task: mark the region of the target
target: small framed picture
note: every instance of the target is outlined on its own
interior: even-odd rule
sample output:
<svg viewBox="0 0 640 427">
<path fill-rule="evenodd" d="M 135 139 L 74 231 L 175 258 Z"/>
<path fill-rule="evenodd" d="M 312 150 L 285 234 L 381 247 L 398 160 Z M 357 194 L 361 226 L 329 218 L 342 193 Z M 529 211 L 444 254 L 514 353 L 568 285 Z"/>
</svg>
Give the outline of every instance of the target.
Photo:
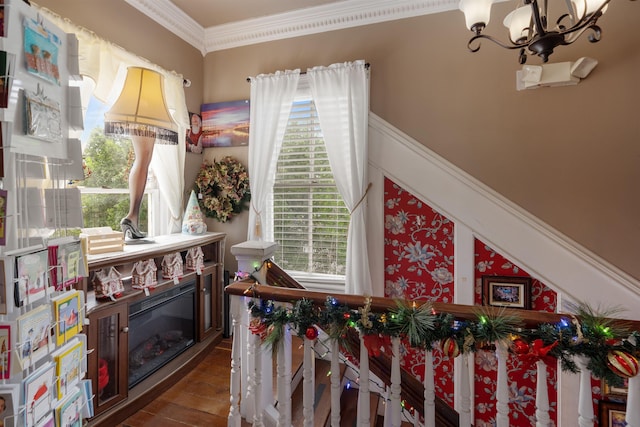
<svg viewBox="0 0 640 427">
<path fill-rule="evenodd" d="M 623 427 L 627 425 L 626 420 L 626 403 L 601 400 L 599 403 L 599 427 Z"/>
<path fill-rule="evenodd" d="M 623 379 L 623 385 L 618 387 L 611 386 L 604 380 L 602 380 L 602 394 L 604 398 L 617 401 L 626 401 L 628 393 L 628 389 L 629 379 Z"/>
<path fill-rule="evenodd" d="M 483 290 L 483 305 L 512 308 L 531 309 L 531 277 L 491 276 L 482 276 Z"/>
</svg>

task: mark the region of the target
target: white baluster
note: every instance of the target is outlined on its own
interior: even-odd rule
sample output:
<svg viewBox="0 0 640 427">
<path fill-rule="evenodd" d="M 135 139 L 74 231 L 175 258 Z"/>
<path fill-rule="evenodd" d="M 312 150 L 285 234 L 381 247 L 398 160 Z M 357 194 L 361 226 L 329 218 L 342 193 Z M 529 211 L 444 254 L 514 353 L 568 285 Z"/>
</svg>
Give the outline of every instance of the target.
<svg viewBox="0 0 640 427">
<path fill-rule="evenodd" d="M 370 402 L 369 379 L 369 355 L 362 336 L 360 338 L 360 379 L 359 384 L 357 425 L 363 427 L 370 427 Z"/>
<path fill-rule="evenodd" d="M 594 419 L 593 400 L 591 386 L 591 371 L 587 369 L 588 358 L 579 356 L 575 358 L 576 363 L 580 370 L 579 400 L 578 405 L 578 423 L 580 427 L 593 427 L 594 423 Z"/>
<path fill-rule="evenodd" d="M 627 427 L 640 427 L 640 375 L 636 375 L 636 376 L 629 379 L 628 390 L 626 414 Z"/>
<path fill-rule="evenodd" d="M 509 395 L 508 382 L 507 361 L 508 355 L 506 342 L 496 342 L 496 355 L 498 363 L 497 374 L 496 411 L 496 427 L 509 427 Z"/>
<path fill-rule="evenodd" d="M 393 413 L 392 405 L 390 401 L 390 394 L 389 387 L 385 387 L 384 395 L 382 396 L 384 404 L 384 414 L 383 427 L 392 427 L 392 422 L 393 418 L 392 411 Z"/>
<path fill-rule="evenodd" d="M 462 354 L 460 357 L 461 361 L 459 365 L 460 373 L 460 388 L 459 390 L 460 396 L 459 425 L 462 427 L 467 427 L 471 426 L 471 394 L 469 364 L 469 358 L 473 356 L 473 352 L 469 354 Z"/>
<path fill-rule="evenodd" d="M 341 395 L 341 383 L 340 372 L 339 357 L 340 355 L 338 341 L 337 339 L 331 339 L 331 379 L 330 377 L 331 384 L 331 427 L 340 427 L 341 415 L 340 417 L 341 405 L 340 401 Z"/>
<path fill-rule="evenodd" d="M 640 427 L 640 375 L 637 375 L 629 379 L 627 400 L 626 417 L 627 427 Z M 634 335 L 628 339 L 632 344 L 637 345 Z"/>
<path fill-rule="evenodd" d="M 239 405 L 241 392 L 241 368 L 240 364 L 241 344 L 240 336 L 241 338 L 239 319 L 243 297 L 232 296 L 231 299 L 232 337 L 231 367 L 230 378 L 230 406 L 227 427 L 241 427 L 241 422 L 240 409 Z"/>
<path fill-rule="evenodd" d="M 402 410 L 401 401 L 401 382 L 400 359 L 400 338 L 394 336 L 391 340 L 393 353 L 392 357 L 390 394 L 391 416 L 391 427 L 400 427 Z"/>
<path fill-rule="evenodd" d="M 253 427 L 264 427 L 263 420 L 262 393 L 261 394 L 262 386 L 262 343 L 259 335 L 253 335 L 252 344 L 253 342 L 254 356 L 254 370 L 252 374 L 253 380 L 249 383 L 253 385 L 254 404 Z M 269 373 L 271 374 L 271 369 L 269 369 Z"/>
<path fill-rule="evenodd" d="M 537 376 L 536 399 L 536 427 L 547 427 L 551 425 L 551 420 L 549 416 L 549 405 L 547 379 L 547 369 L 546 364 L 541 360 L 537 360 Z"/>
<path fill-rule="evenodd" d="M 303 367 L 303 405 L 304 427 L 313 427 L 315 392 L 315 359 L 313 356 L 313 341 L 305 337 L 304 340 Z"/>
<path fill-rule="evenodd" d="M 291 335 L 289 327 L 285 324 L 282 338 L 278 344 L 277 357 L 277 375 L 278 411 L 278 427 L 287 427 L 291 425 L 291 382 L 292 378 L 291 371 Z"/>
<path fill-rule="evenodd" d="M 434 379 L 433 356 L 431 347 L 430 348 L 425 349 L 425 371 L 423 383 L 424 387 L 424 412 L 425 426 L 435 426 L 435 390 Z"/>
</svg>

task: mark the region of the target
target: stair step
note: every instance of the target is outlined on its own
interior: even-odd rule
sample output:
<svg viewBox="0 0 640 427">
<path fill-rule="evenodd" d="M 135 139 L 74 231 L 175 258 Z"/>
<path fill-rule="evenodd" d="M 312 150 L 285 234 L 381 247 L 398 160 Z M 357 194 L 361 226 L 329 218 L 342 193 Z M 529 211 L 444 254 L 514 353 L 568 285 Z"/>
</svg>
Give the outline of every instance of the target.
<svg viewBox="0 0 640 427">
<path fill-rule="evenodd" d="M 350 389 L 344 390 L 341 396 L 341 418 L 340 427 L 357 427 L 357 419 L 358 397 L 359 390 L 352 388 Z M 378 405 L 380 404 L 380 397 L 373 392 L 370 396 L 370 418 L 371 426 L 377 426 L 376 422 L 378 409 Z M 330 421 L 324 427 L 330 427 Z"/>
<path fill-rule="evenodd" d="M 329 374 L 331 367 L 330 362 L 320 359 L 315 359 L 315 390 L 314 413 L 314 426 L 322 426 L 330 416 L 331 408 L 331 387 Z M 296 426 L 303 425 L 304 418 L 303 407 L 303 382 L 301 382 L 293 393 L 292 400 L 292 425 Z M 341 363 L 341 377 L 344 372 L 344 365 Z"/>
</svg>

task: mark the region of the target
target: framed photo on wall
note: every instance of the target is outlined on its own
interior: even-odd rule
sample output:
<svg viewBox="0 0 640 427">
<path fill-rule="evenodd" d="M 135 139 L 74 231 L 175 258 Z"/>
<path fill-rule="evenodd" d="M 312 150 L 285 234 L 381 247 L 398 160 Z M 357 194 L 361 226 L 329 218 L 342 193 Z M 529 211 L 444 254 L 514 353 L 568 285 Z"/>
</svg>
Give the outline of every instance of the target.
<svg viewBox="0 0 640 427">
<path fill-rule="evenodd" d="M 618 387 L 614 386 L 610 386 L 605 380 L 602 380 L 602 394 L 604 398 L 617 401 L 626 401 L 628 393 L 628 389 L 629 379 L 624 379 L 623 385 Z"/>
<path fill-rule="evenodd" d="M 601 400 L 599 403 L 599 427 L 623 427 L 627 425 L 625 420 L 626 416 L 626 403 Z"/>
<path fill-rule="evenodd" d="M 249 123 L 250 107 L 249 100 L 204 104 L 201 107 L 201 111 L 203 131 L 202 147 L 220 147 L 247 146 L 249 139 Z"/>
<path fill-rule="evenodd" d="M 531 309 L 531 285 L 532 279 L 528 277 L 492 276 L 482 276 L 483 292 L 483 305 L 512 308 Z"/>
</svg>

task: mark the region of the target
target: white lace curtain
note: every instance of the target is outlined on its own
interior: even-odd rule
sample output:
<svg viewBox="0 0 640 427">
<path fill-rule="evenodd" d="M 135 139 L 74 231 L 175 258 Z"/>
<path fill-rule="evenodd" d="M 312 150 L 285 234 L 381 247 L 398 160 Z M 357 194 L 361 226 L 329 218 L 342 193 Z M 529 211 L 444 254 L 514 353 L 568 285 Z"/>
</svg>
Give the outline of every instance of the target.
<svg viewBox="0 0 640 427">
<path fill-rule="evenodd" d="M 180 231 L 183 212 L 183 202 L 185 147 L 186 130 L 189 125 L 188 111 L 186 105 L 183 86 L 183 76 L 163 69 L 145 59 L 135 55 L 116 45 L 100 38 L 86 29 L 78 26 L 42 7 L 39 11 L 54 24 L 66 32 L 75 34 L 79 42 L 79 66 L 81 75 L 91 79 L 93 83 L 93 96 L 110 105 L 115 101 L 123 86 L 127 67 L 138 66 L 155 70 L 164 76 L 165 83 L 164 87 L 167 106 L 178 127 L 179 143 L 175 145 L 155 144 L 152 166 L 161 196 L 170 212 L 170 219 L 159 227 L 159 234 L 168 234 Z M 83 102 L 88 100 L 89 96 L 83 96 Z M 82 108 L 86 110 L 86 103 Z"/>
<path fill-rule="evenodd" d="M 316 67 L 307 71 L 307 79 L 318 114 L 336 184 L 351 215 L 347 244 L 346 293 L 372 295 L 372 290 L 368 259 L 366 227 L 366 213 L 368 136 L 369 90 L 368 70 L 363 60 L 350 63 L 335 64 L 328 67 Z M 251 79 L 251 114 L 249 153 L 249 173 L 251 180 L 252 207 L 249 220 L 248 240 L 261 240 L 263 236 L 270 236 L 269 232 L 263 233 L 263 219 L 268 208 L 268 197 L 275 179 L 275 170 L 292 104 L 294 100 L 300 78 L 299 70 L 267 74 Z"/>
<path fill-rule="evenodd" d="M 297 89 L 300 76 L 300 70 L 293 70 L 267 75 L 260 75 L 251 79 L 250 119 L 248 166 L 250 180 L 251 206 L 249 217 L 248 240 L 262 240 L 264 236 L 268 236 L 269 232 L 265 233 L 263 229 L 264 217 L 268 208 L 268 197 L 274 184 L 277 161 L 279 156 L 289 116 Z"/>
</svg>

